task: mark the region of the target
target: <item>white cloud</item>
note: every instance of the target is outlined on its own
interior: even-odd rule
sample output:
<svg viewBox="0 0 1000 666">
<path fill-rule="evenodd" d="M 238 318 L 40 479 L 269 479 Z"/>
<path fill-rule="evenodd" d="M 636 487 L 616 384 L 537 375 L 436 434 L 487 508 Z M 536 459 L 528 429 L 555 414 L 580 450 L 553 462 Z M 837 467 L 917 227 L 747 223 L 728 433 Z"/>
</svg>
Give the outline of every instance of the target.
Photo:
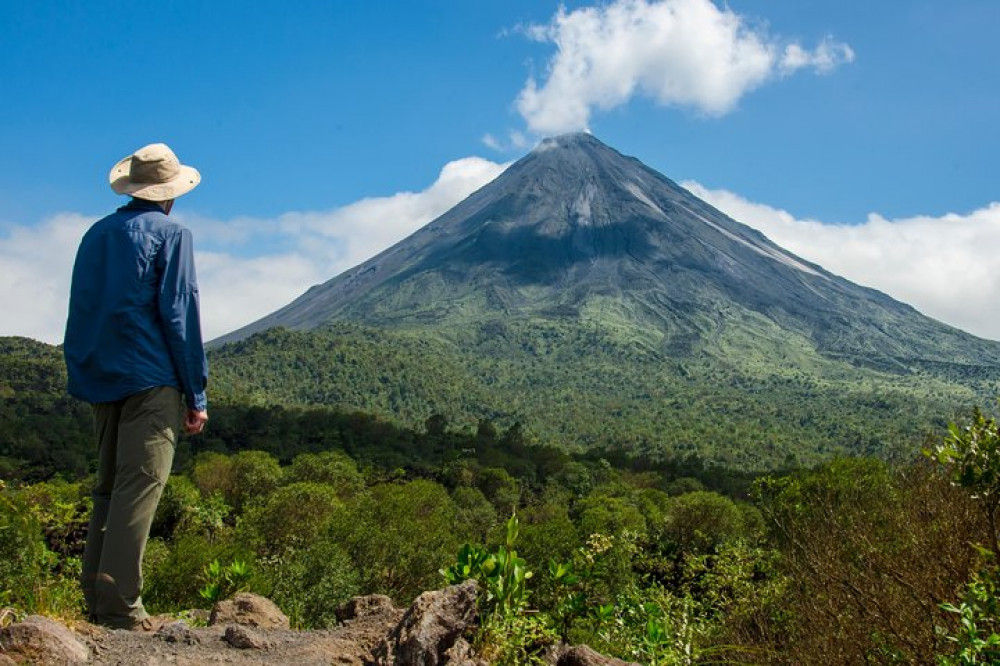
<svg viewBox="0 0 1000 666">
<path fill-rule="evenodd" d="M 204 338 L 211 339 L 241 327 L 285 305 L 310 287 L 362 262 L 426 224 L 499 175 L 508 166 L 472 156 L 446 164 L 431 187 L 419 192 L 403 192 L 390 196 L 368 198 L 328 212 L 291 212 L 274 219 L 237 218 L 226 222 L 184 213 L 182 204 L 173 215 L 194 230 Z M 62 341 L 73 261 L 81 236 L 98 217 L 63 213 L 34 226 L 14 225 L 0 241 L 0 335 L 22 335 L 54 344 Z"/>
<path fill-rule="evenodd" d="M 482 143 L 488 147 L 499 152 L 505 152 L 522 151 L 530 147 L 532 142 L 524 133 L 516 130 L 510 130 L 508 133 L 508 139 L 505 141 L 496 137 L 492 134 L 488 133 L 482 137 Z"/>
<path fill-rule="evenodd" d="M 726 190 L 710 190 L 693 181 L 682 186 L 735 219 L 758 229 L 779 245 L 798 255 L 854 282 L 876 288 L 930 316 L 983 337 L 1000 340 L 1000 265 L 1000 203 L 995 202 L 965 215 L 921 216 L 894 220 L 872 213 L 864 223 L 853 225 L 832 225 L 813 220 L 798 220 L 786 211 L 753 202 Z"/>
<path fill-rule="evenodd" d="M 290 302 L 307 289 L 363 261 L 412 232 L 497 176 L 507 166 L 469 157 L 448 164 L 427 190 L 366 199 L 328 212 L 294 212 L 272 219 L 213 220 L 176 214 L 195 231 L 205 336 L 209 340 L 257 319 Z M 711 190 L 691 181 L 683 186 L 736 219 L 759 229 L 784 248 L 855 282 L 880 289 L 931 316 L 982 336 L 1000 340 L 1000 252 L 1000 202 L 965 215 L 922 216 L 892 221 L 873 213 L 862 225 L 836 225 L 797 219 L 786 211 L 753 202 L 726 190 Z M 79 238 L 96 217 L 62 213 L 34 226 L 12 226 L 0 241 L 0 335 L 21 335 L 56 344 L 62 340 L 72 263 Z"/>
<path fill-rule="evenodd" d="M 475 156 L 450 162 L 442 169 L 435 183 L 427 189 L 420 192 L 403 192 L 387 197 L 366 198 L 330 212 L 288 213 L 279 218 L 279 223 L 284 234 L 298 239 L 301 252 L 308 254 L 321 254 L 334 261 L 335 271 L 327 271 L 330 277 L 367 259 L 426 224 L 499 175 L 507 167 Z"/>
<path fill-rule="evenodd" d="M 9 235 L 0 240 L 0 335 L 17 335 L 54 343 L 61 342 L 67 313 L 68 290 L 77 245 L 84 232 L 96 218 L 67 213 L 54 216 L 36 227 L 18 226 L 11 228 Z"/>
<path fill-rule="evenodd" d="M 853 62 L 855 56 L 850 46 L 835 41 L 828 35 L 813 52 L 803 49 L 797 42 L 786 45 L 779 66 L 782 74 L 789 74 L 806 67 L 811 67 L 819 73 L 828 73 L 844 62 Z"/>
<path fill-rule="evenodd" d="M 639 93 L 663 105 L 690 107 L 713 116 L 730 112 L 741 97 L 770 79 L 808 67 L 824 73 L 855 57 L 851 48 L 828 37 L 813 51 L 793 42 L 782 43 L 728 8 L 718 8 L 711 0 L 617 0 L 605 6 L 586 7 L 567 12 L 562 6 L 549 24 L 529 26 L 522 31 L 534 40 L 554 43 L 558 50 L 548 64 L 546 80 L 541 84 L 530 77 L 515 104 L 532 131 L 548 134 L 587 129 L 593 109 L 607 110 L 626 103 Z"/>
</svg>

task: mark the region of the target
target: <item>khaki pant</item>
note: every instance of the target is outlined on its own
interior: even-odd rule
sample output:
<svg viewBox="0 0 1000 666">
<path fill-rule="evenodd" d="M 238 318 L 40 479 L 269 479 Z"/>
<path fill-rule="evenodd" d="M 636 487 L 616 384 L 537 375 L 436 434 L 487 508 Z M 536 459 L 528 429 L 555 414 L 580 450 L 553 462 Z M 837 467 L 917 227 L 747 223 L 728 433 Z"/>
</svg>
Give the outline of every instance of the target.
<svg viewBox="0 0 1000 666">
<path fill-rule="evenodd" d="M 182 418 L 182 400 L 179 391 L 171 387 L 159 387 L 135 394 L 119 401 L 93 405 L 96 433 L 99 445 L 99 465 L 95 487 L 92 492 L 93 504 L 82 568 L 81 582 L 89 614 L 99 623 L 112 627 L 131 628 L 148 617 L 140 596 L 142 585 L 142 561 L 153 517 L 170 472 Z"/>
</svg>

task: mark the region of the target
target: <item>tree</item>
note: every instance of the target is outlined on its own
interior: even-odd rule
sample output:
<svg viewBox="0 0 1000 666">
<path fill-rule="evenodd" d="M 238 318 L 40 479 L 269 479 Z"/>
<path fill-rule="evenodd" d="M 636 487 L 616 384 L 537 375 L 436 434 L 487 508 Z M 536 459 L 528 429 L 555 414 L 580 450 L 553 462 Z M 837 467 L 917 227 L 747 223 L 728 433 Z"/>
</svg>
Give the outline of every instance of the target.
<svg viewBox="0 0 1000 666">
<path fill-rule="evenodd" d="M 746 536 L 743 514 L 737 505 L 730 499 L 711 491 L 695 491 L 671 498 L 664 509 L 665 518 L 662 533 L 665 540 L 677 545 L 680 551 L 685 553 L 698 554 L 709 552 L 717 548 L 720 544 Z"/>
<path fill-rule="evenodd" d="M 501 515 L 509 516 L 519 504 L 521 494 L 518 481 L 503 468 L 487 467 L 479 470 L 477 474 L 476 485 L 483 493 Z"/>
<path fill-rule="evenodd" d="M 958 605 L 946 603 L 940 607 L 957 618 L 958 628 L 955 634 L 944 633 L 953 649 L 950 654 L 941 655 L 938 662 L 946 666 L 1000 662 L 1000 600 L 997 595 L 1000 590 L 1000 566 L 996 563 L 1000 552 L 997 528 L 997 513 L 1000 508 L 1000 431 L 996 420 L 985 416 L 978 407 L 973 410 L 972 421 L 962 428 L 953 423 L 949 425 L 949 434 L 942 443 L 924 452 L 943 466 L 949 479 L 953 485 L 963 488 L 976 503 L 985 519 L 987 548 L 977 547 L 985 563 L 965 586 L 964 597 Z"/>
<path fill-rule="evenodd" d="M 364 489 L 365 484 L 363 475 L 358 471 L 357 464 L 345 453 L 338 451 L 326 451 L 317 454 L 307 453 L 296 456 L 286 474 L 286 483 L 309 482 L 321 483 L 332 487 L 341 499 L 348 499 Z"/>
<path fill-rule="evenodd" d="M 269 495 L 251 503 L 241 519 L 238 528 L 244 539 L 251 544 L 260 552 L 275 553 L 289 547 L 298 548 L 316 541 L 327 526 L 335 511 L 342 505 L 335 488 L 324 484 L 312 482 L 297 482 L 279 488 Z"/>
<path fill-rule="evenodd" d="M 456 506 L 443 487 L 431 481 L 418 480 L 402 484 L 385 484 L 377 486 L 351 499 L 333 517 L 327 538 L 343 546 L 363 575 L 363 593 L 387 593 L 399 602 L 409 602 L 418 594 L 438 583 L 438 570 L 453 557 L 462 540 L 455 528 Z"/>
<path fill-rule="evenodd" d="M 284 473 L 275 457 L 263 451 L 250 451 L 242 451 L 232 456 L 230 463 L 231 485 L 226 496 L 226 500 L 237 512 L 241 512 L 250 500 L 269 494 L 280 484 Z"/>
<path fill-rule="evenodd" d="M 996 554 L 1000 554 L 997 526 L 997 514 L 1000 507 L 1000 431 L 996 420 L 985 416 L 978 407 L 973 410 L 972 422 L 962 428 L 953 423 L 949 425 L 949 434 L 942 443 L 924 453 L 944 466 L 952 483 L 968 490 L 980 507 L 987 524 L 987 546 Z"/>
<path fill-rule="evenodd" d="M 977 530 L 977 516 L 972 501 L 948 483 L 930 465 L 919 463 L 895 471 L 882 461 L 870 459 L 837 459 L 810 471 L 777 478 L 764 478 L 756 486 L 760 507 L 780 554 L 781 573 L 791 580 L 782 603 L 784 620 L 772 626 L 774 649 L 787 656 L 788 662 L 835 666 L 847 663 L 882 663 L 929 663 L 942 642 L 934 627 L 943 620 L 938 602 L 952 597 L 974 569 L 974 554 L 967 543 Z"/>
</svg>

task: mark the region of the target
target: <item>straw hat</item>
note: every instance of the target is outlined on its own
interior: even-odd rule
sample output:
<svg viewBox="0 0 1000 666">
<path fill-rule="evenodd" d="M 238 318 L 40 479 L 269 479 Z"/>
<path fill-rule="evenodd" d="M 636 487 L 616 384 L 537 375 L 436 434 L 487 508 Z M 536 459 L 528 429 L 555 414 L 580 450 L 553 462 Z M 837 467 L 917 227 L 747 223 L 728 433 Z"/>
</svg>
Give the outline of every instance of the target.
<svg viewBox="0 0 1000 666">
<path fill-rule="evenodd" d="M 171 149 L 163 143 L 155 143 L 146 146 L 118 162 L 112 169 L 109 175 L 110 185 L 115 192 L 151 201 L 165 201 L 174 199 L 194 189 L 200 183 L 201 175 L 195 168 L 182 165 Z"/>
</svg>

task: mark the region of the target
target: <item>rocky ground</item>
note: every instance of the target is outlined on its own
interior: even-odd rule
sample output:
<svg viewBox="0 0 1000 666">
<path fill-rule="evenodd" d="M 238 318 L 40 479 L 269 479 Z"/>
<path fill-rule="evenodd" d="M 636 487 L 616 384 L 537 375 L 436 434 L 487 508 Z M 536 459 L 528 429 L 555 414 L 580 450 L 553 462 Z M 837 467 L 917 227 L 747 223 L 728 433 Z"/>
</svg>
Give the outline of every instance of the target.
<svg viewBox="0 0 1000 666">
<path fill-rule="evenodd" d="M 0 666 L 19 664 L 122 666 L 196 666 L 221 664 L 254 666 L 262 664 L 372 666 L 487 666 L 470 654 L 470 647 L 463 637 L 475 628 L 476 586 L 473 580 L 462 584 L 421 595 L 408 610 L 395 608 L 388 597 L 377 595 L 356 598 L 344 606 L 339 614 L 340 623 L 335 629 L 307 631 L 290 630 L 287 617 L 269 600 L 250 594 L 241 594 L 218 605 L 204 627 L 196 627 L 184 621 L 161 618 L 163 624 L 150 631 L 110 630 L 85 623 L 70 627 L 37 615 L 0 629 Z M 604 657 L 584 646 L 552 651 L 549 662 L 556 666 L 626 666 L 625 662 Z"/>
</svg>

